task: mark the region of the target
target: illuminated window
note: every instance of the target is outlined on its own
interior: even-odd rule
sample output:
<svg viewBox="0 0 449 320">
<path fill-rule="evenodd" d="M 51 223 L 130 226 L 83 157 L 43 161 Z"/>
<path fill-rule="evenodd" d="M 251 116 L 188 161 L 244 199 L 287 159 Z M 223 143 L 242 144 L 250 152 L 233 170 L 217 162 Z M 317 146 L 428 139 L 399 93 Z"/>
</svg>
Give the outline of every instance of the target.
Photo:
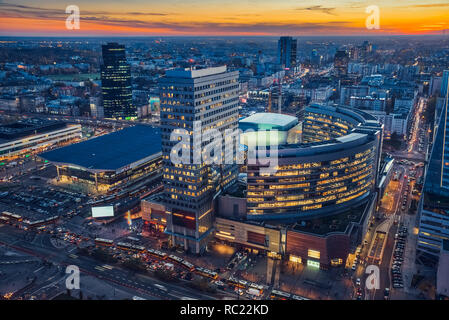
<svg viewBox="0 0 449 320">
<path fill-rule="evenodd" d="M 302 258 L 298 256 L 292 255 L 289 256 L 289 261 L 294 263 L 298 263 L 298 264 L 302 263 Z"/>
<path fill-rule="evenodd" d="M 340 258 L 334 258 L 336 259 L 331 259 L 331 265 L 334 266 L 339 266 L 343 264 L 343 260 Z"/>
<path fill-rule="evenodd" d="M 308 249 L 308 257 L 310 257 L 316 259 L 320 259 L 320 251 L 312 250 L 313 249 Z"/>
<path fill-rule="evenodd" d="M 315 268 L 319 268 L 320 267 L 320 263 L 312 260 L 308 260 L 307 262 L 307 266 Z"/>
</svg>

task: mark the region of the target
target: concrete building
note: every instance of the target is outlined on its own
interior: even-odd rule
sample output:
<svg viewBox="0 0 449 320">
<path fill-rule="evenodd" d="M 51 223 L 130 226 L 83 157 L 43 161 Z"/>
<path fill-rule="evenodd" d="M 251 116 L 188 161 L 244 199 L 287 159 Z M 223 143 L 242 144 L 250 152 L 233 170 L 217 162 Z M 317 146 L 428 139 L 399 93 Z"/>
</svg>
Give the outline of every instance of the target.
<svg viewBox="0 0 449 320">
<path fill-rule="evenodd" d="M 90 107 L 90 112 L 92 117 L 98 119 L 103 119 L 104 117 L 104 110 L 101 97 L 90 97 L 89 101 Z"/>
<path fill-rule="evenodd" d="M 142 219 L 146 228 L 142 231 L 146 231 L 150 229 L 156 230 L 162 232 L 164 231 L 167 225 L 167 217 L 163 194 L 158 193 L 156 194 L 148 196 L 141 200 L 141 205 Z"/>
<path fill-rule="evenodd" d="M 132 185 L 144 185 L 148 183 L 155 183 L 161 180 L 162 168 L 161 142 L 159 129 L 148 126 L 138 125 L 97 137 L 75 144 L 40 154 L 40 157 L 56 165 L 58 176 L 58 183 L 66 184 L 69 188 L 77 188 L 96 193 L 103 193 L 119 191 L 124 191 Z"/>
<path fill-rule="evenodd" d="M 226 188 L 236 180 L 238 172 L 236 164 L 228 164 L 220 166 L 205 164 L 204 156 L 209 156 L 204 151 L 207 144 L 203 136 L 202 143 L 195 139 L 196 135 L 203 135 L 208 129 L 215 129 L 219 131 L 223 140 L 225 130 L 238 130 L 238 110 L 239 92 L 238 71 L 229 72 L 224 66 L 204 69 L 176 69 L 168 70 L 160 82 L 162 147 L 164 166 L 164 176 L 165 204 L 168 215 L 167 232 L 171 238 L 171 245 L 181 247 L 191 252 L 199 254 L 204 251 L 213 231 L 213 215 L 214 211 L 212 200 L 215 194 L 221 190 Z M 172 133 L 179 133 L 179 129 L 184 129 L 194 138 L 184 143 L 189 151 L 189 163 L 176 164 L 171 161 L 170 156 L 174 146 L 180 142 L 169 139 Z M 223 155 L 225 143 L 222 143 Z M 203 155 L 202 159 L 198 159 L 198 155 Z M 214 153 L 213 157 L 219 156 Z"/>
<path fill-rule="evenodd" d="M 385 98 L 381 98 L 372 96 L 351 96 L 349 105 L 353 108 L 360 109 L 360 110 L 381 111 L 385 111 L 386 102 Z"/>
<path fill-rule="evenodd" d="M 38 119 L 26 119 L 10 124 L 0 126 L 0 159 L 5 159 L 17 157 L 26 154 L 36 153 L 44 150 L 48 147 L 53 145 L 66 143 L 71 141 L 75 141 L 81 137 L 81 125 L 68 125 L 63 122 L 53 121 Z"/>
<path fill-rule="evenodd" d="M 384 125 L 384 137 L 390 136 L 394 133 L 399 134 L 397 135 L 403 136 L 407 134 L 410 123 L 410 113 L 406 114 L 388 114 L 384 111 L 366 111 L 377 118 L 379 122 Z"/>
</svg>

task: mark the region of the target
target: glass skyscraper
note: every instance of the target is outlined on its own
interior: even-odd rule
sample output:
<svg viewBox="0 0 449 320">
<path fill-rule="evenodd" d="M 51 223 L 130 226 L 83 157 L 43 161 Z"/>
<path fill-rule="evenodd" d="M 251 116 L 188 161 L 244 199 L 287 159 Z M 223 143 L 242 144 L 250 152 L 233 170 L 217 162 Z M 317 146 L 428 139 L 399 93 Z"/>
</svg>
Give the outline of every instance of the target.
<svg viewBox="0 0 449 320">
<path fill-rule="evenodd" d="M 297 40 L 292 38 L 293 37 L 281 37 L 278 41 L 278 63 L 286 68 L 292 68 L 296 66 L 297 48 Z"/>
<path fill-rule="evenodd" d="M 102 53 L 103 63 L 101 67 L 102 95 L 103 100 L 104 118 L 124 119 L 128 119 L 136 116 L 136 109 L 132 103 L 132 98 L 131 75 L 130 66 L 127 62 L 126 55 L 125 46 L 115 43 L 109 43 L 102 46 Z"/>
</svg>

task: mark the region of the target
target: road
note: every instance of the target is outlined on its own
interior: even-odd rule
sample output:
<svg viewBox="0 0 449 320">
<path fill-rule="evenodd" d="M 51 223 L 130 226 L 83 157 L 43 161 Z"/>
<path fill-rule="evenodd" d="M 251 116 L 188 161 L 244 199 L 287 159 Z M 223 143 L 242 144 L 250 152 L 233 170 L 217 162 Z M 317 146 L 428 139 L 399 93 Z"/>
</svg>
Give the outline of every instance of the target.
<svg viewBox="0 0 449 320">
<path fill-rule="evenodd" d="M 0 245 L 6 246 L 10 248 L 48 261 L 64 270 L 67 265 L 77 265 L 82 273 L 92 276 L 117 286 L 135 291 L 137 295 L 142 294 L 154 299 L 180 299 L 184 297 L 204 300 L 217 299 L 217 297 L 204 294 L 190 288 L 184 284 L 165 283 L 149 276 L 136 274 L 122 268 L 114 266 L 111 270 L 103 267 L 104 263 L 101 263 L 89 257 L 77 255 L 69 252 L 65 249 L 58 249 L 53 246 L 48 235 L 44 234 L 40 235 L 32 241 L 25 240 L 21 231 L 8 226 L 4 226 L 0 235 Z M 31 288 L 28 293 L 36 292 L 47 286 L 51 286 L 52 280 L 58 282 L 65 276 L 61 276 L 58 278 L 52 278 L 40 285 L 40 288 Z M 162 290 L 154 284 L 164 286 L 167 290 Z"/>
<path fill-rule="evenodd" d="M 394 235 L 397 233 L 398 225 L 404 222 L 408 225 L 411 218 L 409 212 L 410 203 L 413 198 L 417 200 L 419 196 L 413 196 L 412 193 L 416 183 L 423 173 L 423 169 L 414 167 L 414 164 L 425 161 L 426 157 L 427 144 L 429 143 L 429 134 L 421 116 L 427 104 L 427 99 L 421 97 L 415 110 L 414 121 L 411 131 L 412 133 L 405 150 L 392 152 L 392 155 L 395 159 L 393 170 L 401 173 L 399 181 L 391 181 L 380 204 L 379 215 L 385 218 L 383 230 L 387 231 L 384 250 L 381 257 L 380 261 L 372 261 L 370 262 L 378 265 L 380 273 L 380 288 L 377 290 L 365 290 L 365 299 L 370 300 L 384 300 L 384 289 L 389 288 L 392 293 L 401 289 L 393 289 L 391 281 L 391 266 L 393 259 L 394 241 Z M 422 152 L 420 149 L 419 136 L 424 135 Z M 356 273 L 362 277 L 362 284 L 366 279 L 366 273 Z M 412 179 L 407 187 L 412 171 L 414 171 L 416 180 Z M 401 163 L 403 159 L 407 159 L 413 162 L 412 164 Z M 414 244 L 407 243 L 406 247 Z M 377 227 L 382 229 L 382 224 Z M 416 214 L 412 219 L 416 219 Z M 403 285 L 407 285 L 406 280 Z"/>
</svg>

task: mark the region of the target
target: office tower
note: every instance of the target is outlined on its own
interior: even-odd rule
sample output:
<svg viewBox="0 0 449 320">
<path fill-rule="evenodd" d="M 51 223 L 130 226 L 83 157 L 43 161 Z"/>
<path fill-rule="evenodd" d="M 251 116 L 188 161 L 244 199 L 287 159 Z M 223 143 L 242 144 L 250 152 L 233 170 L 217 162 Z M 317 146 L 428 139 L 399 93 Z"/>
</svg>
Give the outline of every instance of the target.
<svg viewBox="0 0 449 320">
<path fill-rule="evenodd" d="M 417 249 L 417 262 L 421 264 L 434 266 L 438 261 L 440 254 L 443 240 L 449 240 L 449 143 L 449 128 L 448 98 L 449 96 L 446 84 L 446 96 L 444 97 L 443 106 L 439 111 L 435 125 L 435 136 L 431 153 L 425 175 L 425 181 L 419 207 L 420 215 L 420 220 Z"/>
<path fill-rule="evenodd" d="M 295 40 L 291 37 L 281 37 L 278 41 L 278 63 L 284 67 L 287 68 L 292 68 L 296 66 L 297 45 L 297 41 L 295 38 Z"/>
<path fill-rule="evenodd" d="M 95 97 L 90 97 L 89 101 L 91 117 L 98 119 L 103 119 L 104 117 L 104 111 L 101 99 L 101 97 L 93 96 Z"/>
<path fill-rule="evenodd" d="M 348 71 L 349 56 L 347 52 L 343 50 L 338 50 L 340 51 L 337 51 L 334 57 L 334 67 L 338 75 L 341 76 L 347 75 Z"/>
<path fill-rule="evenodd" d="M 362 47 L 363 52 L 369 54 L 367 53 L 371 53 L 373 51 L 373 47 L 371 43 L 367 41 L 364 41 L 361 47 Z"/>
<path fill-rule="evenodd" d="M 359 48 L 357 47 L 352 47 L 351 49 L 350 47 L 349 54 L 349 58 L 353 60 L 358 60 L 359 58 Z"/>
<path fill-rule="evenodd" d="M 101 67 L 102 94 L 104 113 L 105 118 L 125 119 L 129 119 L 136 116 L 136 109 L 132 103 L 132 98 L 131 75 L 130 66 L 127 62 L 125 48 L 124 46 L 116 43 L 109 43 L 102 46 L 102 53 L 103 63 Z"/>
<path fill-rule="evenodd" d="M 311 64 L 315 66 L 320 66 L 321 64 L 321 57 L 316 49 L 313 49 L 311 53 Z"/>
<path fill-rule="evenodd" d="M 447 93 L 448 93 L 449 81 L 449 70 L 445 70 L 443 73 L 442 80 L 441 89 L 440 93 L 441 92 L 440 96 L 445 97 L 446 97 Z"/>
<path fill-rule="evenodd" d="M 195 253 L 202 253 L 205 249 L 213 230 L 213 197 L 221 190 L 225 189 L 236 180 L 238 173 L 238 167 L 235 163 L 231 164 L 206 164 L 202 158 L 198 160 L 199 146 L 204 151 L 208 144 L 204 134 L 208 129 L 218 129 L 222 135 L 222 157 L 224 161 L 224 130 L 234 130 L 238 129 L 238 96 L 239 90 L 238 71 L 228 72 L 226 66 L 203 69 L 176 69 L 168 70 L 160 82 L 161 118 L 162 146 L 164 173 L 164 200 L 168 217 L 167 228 L 173 246 L 181 247 Z M 173 131 L 179 132 L 179 129 L 186 129 L 191 138 L 187 143 L 187 147 L 190 151 L 190 162 L 177 164 L 170 160 L 170 156 L 178 142 L 169 140 Z M 232 154 L 234 159 L 236 149 L 233 147 Z M 214 153 L 211 158 L 218 156 Z"/>
</svg>

